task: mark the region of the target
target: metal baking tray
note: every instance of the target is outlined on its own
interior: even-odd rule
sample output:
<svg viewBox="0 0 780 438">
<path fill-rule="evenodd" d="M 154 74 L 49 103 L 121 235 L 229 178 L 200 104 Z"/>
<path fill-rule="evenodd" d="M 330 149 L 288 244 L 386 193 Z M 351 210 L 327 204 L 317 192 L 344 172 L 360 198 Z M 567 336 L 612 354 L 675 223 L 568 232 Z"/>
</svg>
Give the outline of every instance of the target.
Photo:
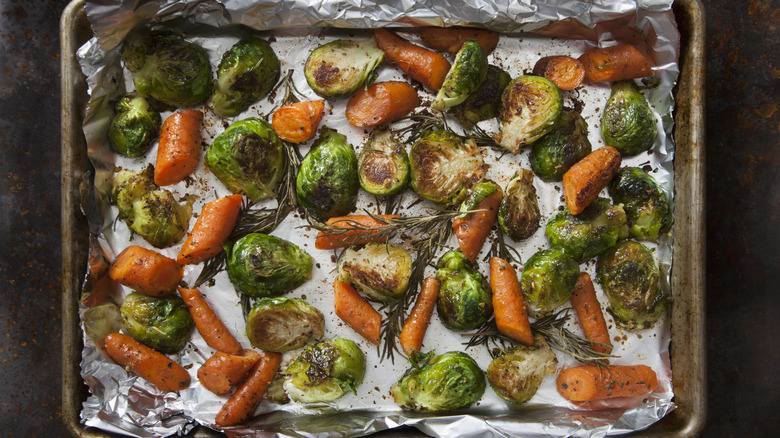
<svg viewBox="0 0 780 438">
<path fill-rule="evenodd" d="M 699 0 L 676 0 L 673 8 L 681 35 L 680 77 L 676 91 L 676 100 L 674 137 L 676 144 L 674 169 L 675 203 L 673 242 L 674 262 L 671 275 L 671 288 L 673 293 L 671 356 L 676 409 L 640 434 L 653 437 L 669 436 L 682 437 L 698 436 L 704 428 L 707 415 L 705 309 L 705 185 L 704 181 L 705 147 L 705 18 L 703 6 Z M 74 0 L 65 8 L 60 21 L 61 53 L 61 172 L 62 194 L 61 216 L 62 226 L 62 366 L 62 417 L 67 430 L 75 437 L 114 437 L 119 435 L 87 427 L 80 423 L 81 406 L 89 394 L 80 374 L 82 337 L 78 314 L 78 303 L 81 285 L 86 271 L 88 248 L 88 227 L 80 208 L 79 186 L 83 176 L 90 166 L 82 126 L 85 105 L 88 99 L 86 82 L 76 59 L 76 50 L 93 36 L 84 8 L 84 0 Z M 416 429 L 403 428 L 381 432 L 374 435 L 384 437 L 425 436 Z M 207 428 L 197 427 L 187 436 L 196 437 L 214 437 L 223 435 Z"/>
</svg>

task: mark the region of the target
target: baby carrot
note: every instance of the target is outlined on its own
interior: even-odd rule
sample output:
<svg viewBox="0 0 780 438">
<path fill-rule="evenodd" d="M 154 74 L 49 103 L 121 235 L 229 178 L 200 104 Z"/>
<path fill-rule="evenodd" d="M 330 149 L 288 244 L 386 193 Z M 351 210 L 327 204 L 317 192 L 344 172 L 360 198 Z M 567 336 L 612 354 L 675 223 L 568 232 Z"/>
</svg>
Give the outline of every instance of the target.
<svg viewBox="0 0 780 438">
<path fill-rule="evenodd" d="M 179 288 L 178 291 L 191 315 L 198 331 L 209 346 L 220 351 L 232 354 L 238 354 L 244 349 L 223 323 L 202 296 L 200 292 L 195 289 Z"/>
<path fill-rule="evenodd" d="M 109 276 L 121 284 L 148 295 L 158 297 L 170 294 L 176 289 L 183 276 L 183 268 L 176 261 L 156 252 L 137 245 L 131 245 L 123 250 L 115 259 L 109 269 Z"/>
<path fill-rule="evenodd" d="M 576 215 L 583 211 L 598 195 L 601 190 L 608 184 L 619 168 L 622 160 L 620 153 L 614 148 L 610 146 L 605 146 L 592 152 L 573 165 L 563 176 L 563 188 L 567 206 L 572 214 Z"/>
<path fill-rule="evenodd" d="M 440 285 L 437 279 L 433 277 L 428 277 L 424 281 L 415 303 L 402 329 L 400 336 L 400 344 L 405 354 L 410 355 L 415 350 L 419 351 L 422 347 L 422 343 L 434 309 L 436 304 Z"/>
<path fill-rule="evenodd" d="M 194 171 L 197 166 L 200 154 L 202 138 L 201 131 L 203 119 L 203 113 L 197 110 L 183 110 L 175 113 L 167 118 L 162 126 L 154 172 L 154 181 L 157 185 L 164 186 L 176 184 Z"/>
<path fill-rule="evenodd" d="M 185 241 L 177 257 L 177 261 L 182 265 L 191 264 L 196 264 L 209 259 L 223 251 L 222 245 L 228 238 L 237 220 L 242 204 L 242 195 L 234 194 L 210 202 L 206 204 Z"/>
<path fill-rule="evenodd" d="M 380 341 L 381 315 L 348 283 L 341 282 L 337 278 L 334 282 L 334 305 L 336 314 L 352 328 L 372 343 L 378 345 Z"/>
<path fill-rule="evenodd" d="M 579 276 L 577 283 L 575 285 L 573 294 L 570 298 L 572 306 L 576 312 L 579 321 L 587 338 L 592 341 L 591 348 L 595 351 L 607 354 L 612 353 L 612 347 L 608 330 L 601 308 L 596 296 L 592 281 L 588 273 L 582 272 Z"/>
<path fill-rule="evenodd" d="M 281 139 L 294 143 L 302 143 L 314 138 L 317 129 L 321 121 L 325 107 L 325 100 L 313 100 L 293 103 L 283 106 L 274 111 L 272 121 L 272 128 Z"/>
<path fill-rule="evenodd" d="M 197 373 L 198 379 L 203 386 L 214 394 L 221 395 L 228 393 L 233 387 L 239 384 L 256 363 L 261 359 L 261 355 L 253 350 L 245 350 L 237 354 L 231 354 L 219 351 L 209 358 L 205 362 L 199 369 Z"/>
<path fill-rule="evenodd" d="M 315 248 L 320 249 L 334 249 L 373 242 L 387 242 L 387 234 L 379 235 L 379 232 L 372 232 L 371 229 L 381 227 L 387 225 L 384 221 L 388 221 L 398 215 L 352 215 L 334 217 L 327 220 L 328 225 L 346 229 L 343 231 L 334 232 L 326 231 L 320 231 L 315 240 Z"/>
<path fill-rule="evenodd" d="M 568 400 L 577 402 L 603 399 L 617 397 L 644 396 L 652 392 L 658 384 L 656 373 L 650 368 L 644 365 L 629 366 L 621 365 L 606 366 L 589 365 L 569 368 L 561 371 L 557 379 L 557 388 L 559 393 Z"/>
<path fill-rule="evenodd" d="M 378 28 L 374 32 L 378 47 L 384 52 L 387 59 L 398 66 L 405 74 L 432 90 L 436 91 L 440 89 L 451 66 L 449 62 L 443 55 L 408 42 L 385 29 Z"/>
<path fill-rule="evenodd" d="M 499 206 L 503 197 L 503 192 L 499 187 L 498 190 L 484 198 L 474 209 L 483 211 L 468 214 L 463 218 L 458 217 L 452 220 L 453 231 L 457 238 L 461 250 L 471 262 L 475 262 L 477 257 L 483 246 L 497 217 Z"/>
<path fill-rule="evenodd" d="M 140 343 L 131 337 L 120 333 L 113 333 L 104 338 L 106 351 L 114 361 L 132 371 L 145 380 L 166 391 L 179 391 L 188 388 L 191 380 L 189 373 L 180 365 L 174 362 L 164 355 Z"/>
<path fill-rule="evenodd" d="M 579 86 L 583 82 L 585 75 L 585 68 L 580 60 L 567 56 L 560 55 L 558 56 L 552 56 L 544 57 L 538 60 L 533 69 L 533 74 L 539 76 L 545 77 L 553 82 L 562 90 L 571 90 Z"/>
<path fill-rule="evenodd" d="M 471 40 L 475 41 L 489 54 L 496 48 L 499 38 L 499 33 L 485 29 L 461 27 L 441 28 L 443 27 L 426 27 L 420 34 L 420 38 L 424 45 L 438 51 L 445 51 L 454 54 L 458 52 L 465 41 Z"/>
<path fill-rule="evenodd" d="M 509 263 L 499 257 L 491 257 L 489 261 L 490 273 L 490 283 L 493 294 L 492 299 L 496 324 L 499 331 L 503 334 L 525 345 L 532 345 L 534 338 L 527 313 L 522 290 L 515 270 Z"/>
<path fill-rule="evenodd" d="M 420 102 L 416 90 L 409 83 L 398 81 L 373 83 L 370 87 L 361 89 L 349 99 L 346 108 L 346 117 L 350 124 L 357 127 L 372 127 L 393 121 L 410 113 Z"/>
<path fill-rule="evenodd" d="M 216 425 L 222 427 L 236 425 L 248 419 L 252 414 L 262 399 L 269 385 L 281 364 L 281 353 L 264 352 L 263 356 L 253 367 L 245 379 L 217 414 L 215 419 Z"/>
<path fill-rule="evenodd" d="M 585 70 L 584 83 L 625 80 L 644 77 L 652 75 L 651 65 L 647 58 L 635 47 L 629 44 L 619 44 L 613 47 L 592 49 L 579 56 L 579 60 L 583 65 Z"/>
</svg>

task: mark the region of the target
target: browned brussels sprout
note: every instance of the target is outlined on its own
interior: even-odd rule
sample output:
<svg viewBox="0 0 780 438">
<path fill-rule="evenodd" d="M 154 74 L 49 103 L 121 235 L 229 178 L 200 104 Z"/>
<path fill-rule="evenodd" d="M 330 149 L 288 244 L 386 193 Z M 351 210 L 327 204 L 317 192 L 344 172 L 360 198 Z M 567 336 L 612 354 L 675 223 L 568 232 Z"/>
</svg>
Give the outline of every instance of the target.
<svg viewBox="0 0 780 438">
<path fill-rule="evenodd" d="M 629 232 L 635 239 L 657 241 L 661 235 L 669 230 L 672 224 L 672 205 L 670 197 L 662 190 L 654 178 L 640 168 L 632 167 L 627 167 L 619 170 L 608 186 L 608 192 L 614 202 L 622 205 L 628 218 Z"/>
<path fill-rule="evenodd" d="M 539 228 L 541 215 L 533 180 L 534 174 L 530 170 L 521 169 L 515 177 L 508 184 L 499 208 L 498 222 L 502 232 L 517 242 L 529 237 Z"/>
<path fill-rule="evenodd" d="M 368 192 L 375 195 L 382 196 L 397 194 L 406 188 L 409 180 L 409 159 L 403 144 L 396 139 L 390 131 L 374 131 L 370 139 L 364 146 L 358 158 L 358 174 L 361 187 Z"/>
<path fill-rule="evenodd" d="M 511 76 L 503 70 L 493 65 L 489 65 L 486 77 L 482 84 L 477 90 L 470 94 L 464 102 L 452 108 L 451 110 L 453 114 L 466 129 L 472 129 L 478 122 L 497 117 L 501 104 L 501 95 L 511 80 Z"/>
<path fill-rule="evenodd" d="M 439 90 L 436 97 L 431 104 L 431 108 L 442 112 L 465 101 L 469 95 L 478 89 L 487 76 L 488 65 L 487 54 L 477 41 L 469 40 L 464 42 L 457 54 L 451 67 L 445 78 L 442 86 Z"/>
<path fill-rule="evenodd" d="M 537 76 L 520 76 L 512 81 L 503 92 L 501 108 L 499 113 L 500 127 L 499 144 L 513 153 L 518 153 L 523 146 L 530 144 L 553 130 L 561 114 L 563 98 L 561 92 L 553 82 L 545 78 Z"/>
<path fill-rule="evenodd" d="M 316 344 L 307 347 L 284 372 L 285 380 L 283 386 L 289 398 L 296 402 L 305 403 L 325 402 L 337 399 L 349 392 L 354 392 L 363 379 L 366 365 L 364 354 L 352 340 L 339 338 L 332 340 L 324 340 Z"/>
<path fill-rule="evenodd" d="M 620 205 L 613 206 L 607 198 L 597 198 L 579 214 L 574 217 L 566 207 L 563 211 L 557 212 L 549 221 L 546 228 L 546 234 L 552 248 L 560 250 L 573 257 L 578 263 L 582 263 L 601 253 L 616 244 L 619 239 L 624 239 L 628 237 L 628 228 L 626 224 L 626 213 Z"/>
<path fill-rule="evenodd" d="M 211 102 L 215 113 L 222 117 L 234 117 L 244 111 L 252 104 L 258 101 L 268 94 L 280 78 L 280 61 L 268 43 L 260 38 L 252 37 L 245 37 L 232 46 L 222 57 L 218 67 L 216 86 Z"/>
<path fill-rule="evenodd" d="M 488 381 L 497 394 L 514 405 L 520 405 L 528 401 L 536 394 L 544 379 L 545 375 L 555 375 L 557 360 L 555 354 L 541 335 L 536 334 L 532 346 L 519 345 L 505 352 L 493 359 L 487 369 L 486 373 Z"/>
<path fill-rule="evenodd" d="M 384 58 L 384 52 L 378 48 L 375 38 L 363 41 L 337 40 L 321 45 L 312 51 L 307 60 L 304 70 L 304 74 L 309 85 L 318 95 L 326 99 L 337 99 L 349 97 L 363 86 L 369 87 L 376 76 L 376 69 L 381 63 Z"/>
<path fill-rule="evenodd" d="M 108 139 L 113 150 L 122 155 L 130 157 L 136 157 L 142 155 L 148 150 L 155 138 L 159 136 L 162 121 L 159 113 L 155 111 L 144 97 L 131 95 L 122 97 L 115 105 L 116 115 L 112 118 L 109 128 Z"/>
<path fill-rule="evenodd" d="M 265 297 L 255 302 L 247 318 L 246 325 L 246 335 L 253 347 L 268 351 L 279 352 L 285 352 L 304 347 L 307 343 L 322 337 L 324 330 L 324 316 L 319 310 L 305 301 L 297 298 L 281 297 Z"/>
<path fill-rule="evenodd" d="M 573 165 L 592 151 L 592 146 L 588 139 L 587 124 L 578 111 L 573 109 L 563 108 L 559 122 L 554 130 L 533 143 L 529 158 L 531 167 L 536 175 L 546 181 L 561 181 L 565 172 Z"/>
<path fill-rule="evenodd" d="M 356 289 L 373 298 L 382 301 L 401 299 L 409 284 L 412 270 L 412 257 L 406 249 L 398 245 L 375 243 L 370 243 L 357 251 L 350 248 L 346 250 L 339 265 L 339 271 L 340 281 L 352 284 Z"/>
<path fill-rule="evenodd" d="M 195 326 L 193 320 L 182 299 L 176 295 L 169 295 L 162 297 L 153 297 L 135 292 L 126 297 L 120 309 L 124 329 L 131 337 L 148 346 L 163 353 L 172 354 L 181 350 L 190 338 Z"/>
<path fill-rule="evenodd" d="M 493 312 L 492 293 L 486 279 L 480 274 L 475 265 L 470 262 L 461 251 L 449 251 L 441 257 L 437 265 L 436 279 L 441 283 L 437 303 L 437 312 L 443 324 L 447 328 L 457 331 L 476 329 L 487 321 Z"/>
<path fill-rule="evenodd" d="M 633 81 L 615 82 L 612 86 L 612 93 L 605 107 L 602 119 L 601 133 L 606 145 L 614 147 L 624 156 L 633 156 L 649 149 L 653 144 L 657 134 L 657 129 L 654 115 L 646 100 Z"/>
<path fill-rule="evenodd" d="M 529 302 L 529 313 L 538 317 L 547 315 L 567 301 L 573 292 L 579 273 L 579 265 L 572 257 L 560 251 L 552 250 L 542 250 L 531 256 L 524 265 L 520 280 L 524 296 Z"/>
</svg>

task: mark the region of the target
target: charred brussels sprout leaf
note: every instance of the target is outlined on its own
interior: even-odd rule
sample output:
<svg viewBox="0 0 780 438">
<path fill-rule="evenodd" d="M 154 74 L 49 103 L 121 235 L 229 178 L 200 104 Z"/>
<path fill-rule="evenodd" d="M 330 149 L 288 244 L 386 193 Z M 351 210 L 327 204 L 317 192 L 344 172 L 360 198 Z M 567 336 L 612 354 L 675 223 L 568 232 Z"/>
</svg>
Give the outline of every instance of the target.
<svg viewBox="0 0 780 438">
<path fill-rule="evenodd" d="M 501 104 L 501 95 L 511 80 L 511 76 L 503 70 L 493 65 L 489 65 L 485 79 L 479 88 L 470 94 L 464 102 L 452 108 L 451 110 L 453 114 L 465 128 L 472 129 L 478 122 L 496 117 L 498 115 Z"/>
<path fill-rule="evenodd" d="M 493 313 L 492 294 L 486 279 L 480 274 L 475 266 L 459 251 L 450 251 L 443 255 L 437 265 L 436 277 L 440 284 L 440 290 L 437 301 L 437 312 L 444 326 L 452 330 L 459 331 L 474 329 L 485 323 Z"/>
<path fill-rule="evenodd" d="M 356 387 L 362 382 L 365 372 L 365 358 L 363 353 L 353 341 L 339 338 L 332 340 L 325 340 L 314 345 L 308 346 L 285 371 L 284 389 L 293 401 L 304 403 L 326 402 L 337 399 L 350 391 L 355 392 Z"/>
<path fill-rule="evenodd" d="M 358 158 L 358 174 L 361 187 L 369 193 L 380 196 L 397 194 L 406 188 L 409 180 L 409 159 L 403 144 L 398 141 L 389 131 L 374 131 L 371 138 L 364 146 Z"/>
<path fill-rule="evenodd" d="M 373 38 L 365 41 L 338 40 L 327 43 L 318 47 L 311 52 L 305 66 L 304 73 L 309 86 L 320 96 L 327 99 L 336 99 L 345 98 L 353 94 L 363 85 L 367 86 L 371 84 L 376 75 L 375 70 L 384 58 L 384 52 L 378 48 L 376 42 Z"/>
<path fill-rule="evenodd" d="M 467 97 L 479 88 L 487 75 L 488 65 L 487 54 L 477 41 L 469 40 L 464 43 L 458 52 L 450 69 L 445 78 L 443 83 L 431 105 L 434 110 L 442 111 L 463 103 Z"/>
<path fill-rule="evenodd" d="M 247 318 L 246 325 L 246 335 L 253 347 L 268 351 L 279 352 L 285 352 L 300 348 L 312 341 L 321 338 L 324 332 L 324 315 L 317 309 L 302 299 L 283 297 L 276 297 L 272 298 L 262 298 L 254 304 Z"/>
<path fill-rule="evenodd" d="M 540 212 L 535 188 L 533 184 L 533 172 L 522 168 L 520 171 L 508 184 L 499 208 L 498 223 L 503 232 L 515 241 L 519 241 L 530 237 L 538 228 L 540 224 Z"/>
<path fill-rule="evenodd" d="M 579 274 L 579 267 L 576 261 L 570 256 L 560 251 L 552 250 L 542 250 L 531 256 L 524 265 L 520 280 L 524 295 L 532 305 L 530 313 L 538 317 L 550 314 L 553 310 L 566 302 L 571 295 Z"/>
<path fill-rule="evenodd" d="M 438 412 L 454 410 L 467 407 L 479 400 L 484 393 L 486 386 L 484 373 L 470 356 L 461 352 L 450 352 L 433 357 L 433 352 L 425 354 L 414 352 L 411 357 L 412 367 L 406 371 L 399 381 L 392 385 L 391 393 L 396 403 L 406 410 Z"/>
<path fill-rule="evenodd" d="M 226 267 L 230 280 L 239 291 L 247 295 L 254 297 L 277 296 L 288 292 L 304 283 L 311 276 L 313 261 L 310 255 L 294 244 L 274 236 L 257 233 L 251 233 L 233 242 L 229 242 L 224 245 L 227 254 Z"/>
<path fill-rule="evenodd" d="M 634 82 L 630 81 L 617 82 L 612 85 L 612 93 L 605 107 L 602 119 L 601 131 L 605 144 L 614 147 L 624 156 L 633 156 L 651 148 L 657 135 L 657 130 L 654 116 L 646 100 Z"/>
<path fill-rule="evenodd" d="M 549 220 L 546 229 L 546 235 L 552 248 L 557 249 L 573 257 L 578 263 L 582 263 L 601 253 L 616 244 L 618 240 L 628 238 L 628 228 L 626 224 L 626 214 L 621 206 L 613 206 L 607 198 L 597 198 L 582 212 L 574 217 L 567 208 L 558 212 Z"/>
<path fill-rule="evenodd" d="M 116 115 L 112 118 L 109 128 L 108 136 L 109 142 L 114 151 L 124 156 L 135 157 L 142 155 L 148 150 L 155 138 L 159 136 L 161 125 L 161 115 L 153 109 L 145 98 L 140 96 L 123 96 L 115 106 Z"/>
<path fill-rule="evenodd" d="M 466 213 L 467 212 L 478 209 L 480 203 L 487 197 L 500 190 L 499 186 L 493 180 L 483 180 L 472 187 L 468 192 L 466 197 L 459 207 L 459 211 Z M 463 218 L 467 216 L 466 214 L 459 216 L 459 217 Z"/>
<path fill-rule="evenodd" d="M 104 339 L 109 334 L 119 332 L 123 326 L 120 311 L 118 306 L 112 302 L 109 302 L 90 308 L 84 313 L 83 320 L 83 328 L 86 335 L 97 345 L 102 348 L 105 344 Z"/>
<path fill-rule="evenodd" d="M 520 405 L 528 401 L 536 394 L 544 379 L 545 375 L 555 375 L 557 360 L 555 354 L 541 335 L 536 334 L 532 346 L 519 345 L 503 353 L 492 360 L 486 371 L 488 382 L 498 395 L 515 405 Z"/>
<path fill-rule="evenodd" d="M 175 295 L 169 295 L 157 298 L 135 292 L 126 297 L 120 309 L 123 324 L 127 334 L 142 343 L 165 354 L 172 354 L 181 350 L 189 339 L 195 326 L 191 316 L 182 299 Z"/>
<path fill-rule="evenodd" d="M 284 170 L 284 160 L 281 141 L 267 121 L 256 118 L 249 118 L 234 123 L 214 139 L 206 154 L 206 161 L 211 171 L 231 192 L 243 194 L 253 201 L 261 200 L 275 195 Z"/>
<path fill-rule="evenodd" d="M 350 283 L 357 289 L 367 295 L 381 301 L 396 300 L 401 298 L 409 285 L 412 268 L 412 258 L 408 251 L 402 247 L 397 245 L 376 243 L 370 243 L 361 249 L 356 251 L 350 248 L 346 250 L 339 265 L 339 271 L 340 281 Z"/>
<path fill-rule="evenodd" d="M 273 50 L 267 42 L 261 39 L 253 37 L 247 37 L 242 39 L 234 45 L 223 55 L 217 70 L 216 88 L 212 100 L 212 106 L 216 114 L 222 117 L 233 117 L 239 114 L 268 94 L 280 77 L 280 62 Z"/>
<path fill-rule="evenodd" d="M 559 121 L 554 130 L 533 143 L 529 158 L 531 167 L 536 175 L 546 181 L 561 181 L 565 172 L 578 161 L 590 153 L 592 148 L 587 136 L 587 124 L 578 111 L 572 109 L 564 108 Z"/>
<path fill-rule="evenodd" d="M 535 141 L 553 130 L 560 116 L 562 109 L 562 94 L 556 85 L 551 81 L 545 78 L 537 76 L 520 76 L 512 81 L 505 89 L 502 96 L 501 109 L 499 113 L 500 127 L 499 145 L 514 153 L 518 153 L 522 147 Z"/>
<path fill-rule="evenodd" d="M 659 186 L 654 178 L 639 168 L 633 167 L 627 167 L 619 170 L 608 186 L 608 193 L 616 204 L 621 204 L 627 215 L 630 235 L 639 240 L 657 241 L 659 237 L 670 229 L 672 222 L 672 207 L 671 200 Z"/>
</svg>

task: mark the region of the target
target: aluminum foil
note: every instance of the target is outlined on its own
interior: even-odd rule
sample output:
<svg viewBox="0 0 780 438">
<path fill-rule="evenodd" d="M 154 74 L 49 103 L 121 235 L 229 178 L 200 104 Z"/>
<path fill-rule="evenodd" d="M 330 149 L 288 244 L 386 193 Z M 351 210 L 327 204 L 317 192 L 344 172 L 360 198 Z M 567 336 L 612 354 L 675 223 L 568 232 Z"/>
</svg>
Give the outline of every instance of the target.
<svg viewBox="0 0 780 438">
<path fill-rule="evenodd" d="M 105 263 L 129 244 L 130 235 L 123 222 L 115 223 L 117 208 L 109 204 L 107 195 L 115 167 L 139 170 L 155 159 L 156 146 L 143 158 L 131 159 L 115 155 L 105 141 L 113 100 L 133 88 L 131 78 L 121 65 L 117 47 L 134 26 L 176 25 L 189 39 L 205 46 L 215 67 L 222 53 L 238 39 L 234 23 L 265 31 L 282 63 L 282 70 L 295 69 L 293 79 L 298 89 L 311 98 L 316 98 L 304 80 L 301 67 L 312 48 L 339 36 L 361 39 L 371 35 L 362 29 L 381 26 L 456 25 L 484 26 L 504 33 L 490 61 L 508 71 L 514 77 L 530 70 L 538 57 L 559 54 L 576 56 L 590 48 L 626 41 L 643 46 L 654 56 L 659 86 L 644 92 L 657 116 L 658 134 L 652 153 L 623 160 L 625 165 L 653 167 L 653 174 L 670 193 L 673 189 L 672 91 L 678 76 L 679 37 L 669 1 L 544 2 L 398 1 L 392 5 L 371 2 L 341 1 L 314 3 L 290 1 L 86 1 L 86 9 L 96 36 L 77 52 L 89 85 L 90 100 L 84 120 L 84 131 L 95 172 L 85 196 L 85 212 L 89 220 L 93 244 L 83 309 L 107 301 L 120 302 L 130 291 L 105 280 Z M 257 408 L 257 416 L 245 425 L 223 431 L 229 436 L 360 436 L 406 424 L 432 436 L 603 436 L 645 429 L 674 408 L 668 347 L 670 336 L 668 316 L 649 330 L 627 333 L 616 328 L 607 314 L 611 335 L 616 338 L 613 364 L 645 364 L 657 371 L 660 385 L 646 400 L 612 400 L 577 406 L 558 396 L 552 376 L 546 379 L 535 397 L 521 409 L 511 410 L 489 387 L 480 402 L 467 410 L 435 416 L 415 415 L 398 409 L 388 391 L 409 365 L 399 354 L 394 361 L 380 361 L 377 349 L 339 321 L 332 310 L 333 252 L 313 249 L 314 233 L 294 214 L 272 233 L 304 247 L 319 264 L 311 280 L 288 295 L 305 298 L 326 315 L 326 337 L 346 337 L 358 343 L 367 357 L 367 375 L 357 392 L 329 404 L 277 406 L 265 401 Z M 81 372 L 92 394 L 84 404 L 81 419 L 86 425 L 131 436 L 164 436 L 187 433 L 197 424 L 210 426 L 225 399 L 204 390 L 195 377 L 198 368 L 213 352 L 196 332 L 189 345 L 173 358 L 187 368 L 193 377 L 192 387 L 178 393 L 164 393 L 105 358 L 86 335 Z M 220 274 L 215 283 L 200 290 L 244 346 L 248 347 L 237 295 L 225 274 Z M 601 112 L 610 92 L 609 84 L 591 84 L 566 94 L 567 103 L 582 102 L 594 149 L 603 145 L 598 129 Z M 491 360 L 485 347 L 464 348 L 462 336 L 445 329 L 434 317 L 423 348 L 436 351 L 465 350 L 485 369 Z M 194 210 L 197 214 L 205 202 L 229 194 L 201 162 L 194 174 L 195 184 L 171 186 L 174 193 L 198 195 Z M 502 156 L 486 150 L 483 155 L 490 166 L 488 177 L 504 186 L 518 167 L 529 168 L 527 152 Z M 322 124 L 342 132 L 358 151 L 367 137 L 364 130 L 351 127 L 344 118 L 344 101 L 334 101 Z M 560 185 L 535 181 L 544 223 L 561 205 Z M 652 246 L 663 268 L 666 287 L 672 259 L 670 237 Z M 524 260 L 548 244 L 541 230 L 530 239 L 515 246 Z M 205 109 L 204 142 L 209 143 L 231 120 L 221 120 Z M 273 104 L 263 100 L 238 118 L 268 114 Z M 378 81 L 402 79 L 400 71 L 388 65 L 380 69 Z M 377 209 L 375 199 L 362 192 L 357 208 Z M 184 281 L 191 285 L 200 271 L 200 265 L 186 267 Z M 430 204 L 401 209 L 407 215 L 425 213 Z M 559 369 L 576 364 L 571 357 L 558 353 Z M 160 251 L 171 258 L 177 256 L 179 245 Z M 401 203 L 409 206 L 417 197 L 408 191 Z M 593 261 L 580 266 L 594 277 Z M 495 132 L 498 125 L 486 121 L 483 128 Z M 295 352 L 284 355 L 283 367 L 295 357 Z M 597 284 L 600 302 L 607 300 Z M 147 245 L 138 237 L 132 244 Z M 580 330 L 572 321 L 569 330 Z"/>
</svg>

